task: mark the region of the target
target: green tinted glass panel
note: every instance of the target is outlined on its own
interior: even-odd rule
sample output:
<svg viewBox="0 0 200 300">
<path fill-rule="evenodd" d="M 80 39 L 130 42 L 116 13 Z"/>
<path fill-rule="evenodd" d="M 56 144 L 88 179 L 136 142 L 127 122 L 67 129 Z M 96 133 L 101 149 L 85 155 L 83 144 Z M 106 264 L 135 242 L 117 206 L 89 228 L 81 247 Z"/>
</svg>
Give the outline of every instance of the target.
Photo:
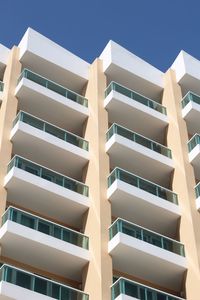
<svg viewBox="0 0 200 300">
<path fill-rule="evenodd" d="M 26 78 L 40 85 L 44 86 L 44 87 L 53 91 L 65 97 L 86 107 L 88 107 L 88 99 L 60 85 L 37 74 L 27 69 L 24 69 L 21 74 L 18 80 L 18 84 L 22 79 L 22 78 Z"/>
<path fill-rule="evenodd" d="M 11 161 L 8 166 L 7 172 L 8 171 L 9 172 L 14 166 L 21 169 L 26 171 L 32 174 L 40 177 L 44 179 L 69 189 L 73 191 L 83 195 L 88 196 L 89 192 L 89 187 L 80 182 L 74 180 L 68 177 L 61 175 L 46 168 L 31 162 L 21 157 L 15 156 Z"/>
<path fill-rule="evenodd" d="M 42 120 L 35 117 L 27 113 L 20 111 L 19 113 L 13 122 L 13 128 L 17 122 L 20 121 L 50 134 L 56 137 L 72 144 L 83 149 L 88 151 L 89 147 L 89 143 L 85 140 L 84 139 L 69 132 L 59 128 Z"/>
<path fill-rule="evenodd" d="M 108 178 L 108 188 L 112 185 L 115 180 L 121 180 L 128 184 L 132 185 L 147 192 L 152 194 L 175 204 L 178 204 L 178 199 L 177 194 L 176 194 L 171 191 L 160 186 L 154 183 L 144 179 L 138 176 L 123 170 L 119 168 L 115 168 L 111 173 L 109 177 Z"/>
<path fill-rule="evenodd" d="M 182 103 L 182 108 L 184 108 L 190 101 L 194 102 L 198 104 L 200 104 L 200 96 L 197 95 L 191 92 L 188 92 L 182 100 L 181 105 Z"/>
<path fill-rule="evenodd" d="M 57 284 L 52 284 L 52 297 L 56 299 L 60 299 L 61 287 Z"/>
<path fill-rule="evenodd" d="M 146 286 L 143 285 L 137 282 L 132 281 L 124 279 L 125 278 L 121 278 L 115 282 L 112 287 L 112 300 L 115 300 L 118 296 L 122 294 L 128 296 L 141 300 L 184 300 L 184 299 L 174 296 L 158 290 L 154 290 L 153 288 Z"/>
<path fill-rule="evenodd" d="M 195 188 L 196 197 L 197 199 L 200 195 L 200 183 L 198 183 Z"/>
<path fill-rule="evenodd" d="M 17 271 L 16 274 L 16 285 L 23 287 L 27 289 L 30 289 L 31 287 L 31 276 L 30 278 L 29 274 L 23 273 L 25 272 Z"/>
<path fill-rule="evenodd" d="M 39 231 L 46 234 L 50 235 L 51 231 L 51 225 L 46 222 L 42 220 L 39 220 L 38 223 L 38 231 Z"/>
<path fill-rule="evenodd" d="M 166 250 L 177 254 L 183 256 L 185 256 L 184 249 L 184 245 L 180 243 L 175 240 L 170 239 L 157 233 L 155 233 L 139 226 L 121 219 L 118 219 L 118 220 L 114 222 L 112 226 L 110 227 L 110 231 L 109 235 L 111 240 L 118 232 L 120 232 L 130 236 L 134 237 L 143 241 L 161 248 Z"/>
<path fill-rule="evenodd" d="M 62 233 L 64 229 L 58 226 L 53 226 L 53 235 L 54 237 L 59 239 L 63 239 L 63 237 Z"/>
<path fill-rule="evenodd" d="M 3 92 L 4 87 L 4 83 L 0 81 L 0 92 Z"/>
<path fill-rule="evenodd" d="M 121 126 L 117 124 L 113 124 L 110 128 L 107 133 L 107 141 L 115 134 L 117 134 L 135 142 L 154 151 L 166 156 L 170 158 L 172 157 L 171 150 L 166 147 L 151 140 L 136 133 Z"/>
<path fill-rule="evenodd" d="M 195 146 L 200 144 L 200 135 L 196 134 L 190 139 L 190 141 L 188 143 L 188 151 L 191 152 L 194 148 Z"/>
<path fill-rule="evenodd" d="M 125 285 L 126 295 L 133 297 L 138 298 L 138 286 L 133 284 L 131 284 L 128 282 L 126 282 Z"/>
<path fill-rule="evenodd" d="M 33 217 L 23 214 L 21 214 L 21 220 L 20 224 L 24 225 L 25 226 L 30 228 L 34 228 L 35 224 L 35 221 Z M 16 211 L 15 212 L 16 214 Z"/>
<path fill-rule="evenodd" d="M 17 223 L 22 225 L 33 229 L 43 233 L 54 237 L 75 245 L 81 247 L 85 249 L 88 249 L 89 245 L 89 241 L 88 237 L 75 231 L 71 230 L 71 229 L 66 227 L 60 226 L 47 220 L 45 220 L 21 210 L 11 207 L 9 207 L 3 216 L 2 220 L 2 224 L 3 224 L 8 220 L 10 220 Z"/>
<path fill-rule="evenodd" d="M 37 278 L 35 278 L 35 282 L 34 291 L 35 291 L 42 294 L 47 295 L 47 286 L 48 282 L 47 281 L 40 278 L 35 277 Z"/>
<path fill-rule="evenodd" d="M 144 105 L 161 113 L 166 115 L 167 114 L 166 109 L 165 107 L 151 99 L 148 98 L 134 91 L 122 86 L 119 84 L 115 82 L 111 82 L 110 84 L 105 91 L 105 97 L 107 97 L 109 95 L 111 91 L 115 91 L 126 96 L 135 101 L 139 102 Z"/>
<path fill-rule="evenodd" d="M 40 277 L 32 273 L 28 273 L 28 272 L 17 269 L 11 266 L 5 265 L 4 264 L 1 268 L 1 280 L 5 281 L 10 283 L 24 288 L 59 300 L 63 299 L 64 300 L 89 300 L 89 295 L 86 294 L 78 290 L 76 290 L 68 286 L 59 284 L 52 281 L 48 279 Z"/>
</svg>

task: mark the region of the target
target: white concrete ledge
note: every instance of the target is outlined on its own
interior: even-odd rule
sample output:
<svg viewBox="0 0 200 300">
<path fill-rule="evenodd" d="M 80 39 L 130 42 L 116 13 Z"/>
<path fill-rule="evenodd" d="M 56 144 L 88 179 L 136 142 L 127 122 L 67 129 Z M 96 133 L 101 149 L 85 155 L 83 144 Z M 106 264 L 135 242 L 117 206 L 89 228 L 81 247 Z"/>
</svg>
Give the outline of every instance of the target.
<svg viewBox="0 0 200 300">
<path fill-rule="evenodd" d="M 168 116 L 143 104 L 120 93 L 116 91 L 111 91 L 104 101 L 104 106 L 109 113 L 109 120 L 112 124 L 115 122 L 125 127 L 130 129 L 158 142 L 163 142 L 164 138 L 164 133 L 163 135 L 164 130 L 168 124 Z"/>
<path fill-rule="evenodd" d="M 182 50 L 181 50 L 179 54 L 172 65 L 171 68 L 175 71 L 176 77 L 177 82 L 181 85 L 182 89 L 183 95 L 187 93 L 190 90 L 198 94 L 200 94 L 200 86 L 199 82 L 200 78 L 200 61 L 189 54 Z"/>
<path fill-rule="evenodd" d="M 67 171 L 67 175 L 74 178 L 81 179 L 82 169 L 89 160 L 89 152 L 71 143 L 57 137 L 49 133 L 32 126 L 24 122 L 18 121 L 12 129 L 10 138 L 13 144 L 14 153 L 20 153 L 20 155 L 38 163 L 65 175 Z"/>
<path fill-rule="evenodd" d="M 101 54 L 99 58 L 103 60 L 103 71 L 107 74 L 110 79 L 125 85 L 130 88 L 134 89 L 139 92 L 143 92 L 146 96 L 159 98 L 158 97 L 163 88 L 163 73 L 159 70 L 126 49 L 118 44 L 111 40 L 107 45 Z"/>
<path fill-rule="evenodd" d="M 0 300 L 37 300 L 52 300 L 53 298 L 24 288 L 4 281 L 1 281 L 0 284 Z"/>
<path fill-rule="evenodd" d="M 111 169 L 117 166 L 126 170 L 130 172 L 134 172 L 140 176 L 152 181 L 160 185 L 165 186 L 169 184 L 170 174 L 174 168 L 174 164 L 172 159 L 138 143 L 125 137 L 118 134 L 113 134 L 111 138 L 107 141 L 106 146 L 106 152 L 110 155 Z M 153 168 L 154 172 L 151 172 Z M 126 159 L 123 158 L 126 157 Z"/>
<path fill-rule="evenodd" d="M 37 32 L 31 28 L 28 28 L 18 46 L 20 49 L 20 53 L 19 58 L 25 67 L 31 68 L 34 71 L 39 73 L 44 76 L 49 75 L 51 80 L 58 82 L 61 84 L 68 83 L 70 88 L 76 91 L 80 91 L 86 83 L 88 79 L 89 73 L 89 63 L 78 57 L 41 34 Z"/>
</svg>

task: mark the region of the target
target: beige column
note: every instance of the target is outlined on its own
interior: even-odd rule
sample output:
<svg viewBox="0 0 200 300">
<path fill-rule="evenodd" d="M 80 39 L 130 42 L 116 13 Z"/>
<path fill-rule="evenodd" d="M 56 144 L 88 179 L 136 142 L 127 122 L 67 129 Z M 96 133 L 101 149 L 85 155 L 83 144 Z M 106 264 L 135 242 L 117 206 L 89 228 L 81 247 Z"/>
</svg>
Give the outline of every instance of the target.
<svg viewBox="0 0 200 300">
<path fill-rule="evenodd" d="M 90 66 L 89 81 L 86 90 L 86 96 L 89 100 L 90 115 L 86 126 L 85 137 L 89 142 L 90 159 L 86 173 L 86 184 L 89 185 L 89 189 L 91 205 L 86 217 L 85 232 L 90 238 L 89 243 L 91 259 L 83 277 L 84 290 L 90 294 L 90 299 L 101 300 L 110 300 L 111 295 L 110 286 L 112 283 L 112 260 L 108 253 L 108 247 L 109 235 L 108 228 L 111 223 L 111 206 L 106 196 L 107 188 L 107 177 L 109 174 L 109 156 L 105 153 L 106 133 L 108 126 L 108 116 L 106 111 L 103 106 L 104 94 L 106 86 L 106 78 L 102 70 L 102 62 L 98 59 Z"/>
<path fill-rule="evenodd" d="M 19 49 L 14 46 L 10 53 L 7 66 L 5 70 L 4 77 L 3 79 L 4 83 L 3 99 L 2 104 L 0 110 L 0 197 L 1 201 L 0 208 L 0 217 L 5 210 L 7 194 L 6 190 L 3 186 L 4 178 L 6 174 L 7 170 L 7 165 L 11 159 L 12 151 L 12 144 L 9 140 L 12 127 L 12 123 L 16 115 L 17 111 L 18 100 L 14 95 L 15 88 L 17 84 L 17 80 L 19 76 L 21 69 L 21 65 L 18 58 L 19 56 Z"/>
<path fill-rule="evenodd" d="M 188 150 L 187 148 L 188 136 L 186 124 L 181 115 L 181 103 L 182 95 L 180 86 L 177 84 L 174 71 L 170 70 L 164 76 L 165 84 L 163 98 L 163 105 L 167 106 L 167 110 L 169 121 L 169 126 L 167 134 L 167 145 L 172 151 L 173 159 L 175 167 L 172 183 L 172 188 L 178 195 L 180 209 L 182 214 L 180 222 L 180 228 L 179 232 L 180 236 L 180 241 L 185 245 L 186 255 L 188 266 L 188 271 L 186 275 L 185 287 L 186 295 L 183 295 L 189 300 L 196 300 L 200 298 L 200 241 L 200 217 L 195 205 L 195 193 L 194 189 L 195 183 L 195 178 L 193 168 L 189 162 L 188 157 Z M 183 283 L 183 291 L 184 289 L 184 281 Z"/>
</svg>

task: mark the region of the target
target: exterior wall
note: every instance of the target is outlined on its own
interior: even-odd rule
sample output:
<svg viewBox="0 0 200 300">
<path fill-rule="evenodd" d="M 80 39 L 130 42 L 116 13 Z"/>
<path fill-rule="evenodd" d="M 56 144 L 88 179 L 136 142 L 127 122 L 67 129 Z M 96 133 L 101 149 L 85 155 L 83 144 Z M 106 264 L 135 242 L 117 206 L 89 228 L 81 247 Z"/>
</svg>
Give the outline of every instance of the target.
<svg viewBox="0 0 200 300">
<path fill-rule="evenodd" d="M 198 228 L 200 228 L 200 221 L 199 214 L 196 209 L 195 202 L 195 193 L 194 189 L 195 183 L 195 178 L 193 168 L 188 159 L 188 151 L 187 146 L 188 136 L 186 124 L 181 115 L 181 105 L 180 105 L 182 97 L 180 86 L 177 84 L 174 71 L 170 70 L 164 76 L 165 84 L 163 98 L 163 103 L 167 108 L 169 123 L 167 134 L 167 146 L 171 149 L 175 167 L 172 183 L 172 190 L 177 193 L 179 197 L 179 204 L 181 209 L 182 215 L 180 222 L 180 227 L 179 232 L 180 236 L 180 240 L 185 246 L 186 256 L 188 264 L 188 271 L 185 278 L 185 282 L 183 282 L 183 292 L 185 288 L 185 297 L 190 300 L 196 300 L 198 295 L 200 294 L 200 256 L 200 252 L 198 248 L 200 244 L 200 237 Z"/>
<path fill-rule="evenodd" d="M 91 205 L 86 217 L 85 228 L 85 233 L 90 237 L 89 246 L 91 254 L 91 260 L 87 268 L 84 272 L 83 281 L 84 291 L 90 293 L 90 299 L 98 300 L 102 299 L 106 300 L 110 299 L 110 287 L 112 283 L 112 260 L 108 253 L 108 247 L 109 235 L 108 228 L 111 223 L 111 206 L 107 199 L 106 193 L 107 189 L 107 177 L 109 174 L 109 158 L 105 152 L 106 134 L 108 127 L 108 118 L 106 110 L 103 107 L 104 91 L 106 87 L 106 78 L 102 70 L 102 61 L 97 59 L 91 66 L 88 85 L 86 91 L 86 96 L 89 100 L 90 115 L 87 122 L 85 132 L 85 137 L 89 142 L 90 160 L 86 170 L 85 171 L 85 182 L 90 188 L 90 197 Z"/>
</svg>

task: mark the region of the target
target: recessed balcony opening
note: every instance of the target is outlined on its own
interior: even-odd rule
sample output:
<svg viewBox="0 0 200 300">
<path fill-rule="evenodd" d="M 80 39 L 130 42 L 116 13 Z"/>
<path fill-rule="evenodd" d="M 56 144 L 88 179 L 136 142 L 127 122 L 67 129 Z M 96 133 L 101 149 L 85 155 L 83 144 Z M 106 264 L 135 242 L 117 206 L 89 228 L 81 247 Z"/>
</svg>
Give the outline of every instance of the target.
<svg viewBox="0 0 200 300">
<path fill-rule="evenodd" d="M 57 126 L 79 135 L 82 135 L 83 125 L 89 115 L 88 100 L 83 96 L 76 93 L 29 70 L 25 69 L 22 72 L 18 80 L 18 84 L 16 88 L 15 93 L 19 100 L 19 109 L 27 112 L 32 114 Z M 46 109 L 48 106 L 48 110 Z"/>
<path fill-rule="evenodd" d="M 115 122 L 138 133 L 156 141 L 160 143 L 164 143 L 165 130 L 168 124 L 168 120 L 167 115 L 166 108 L 157 102 L 129 89 L 114 82 L 110 82 L 112 83 L 106 88 L 105 94 L 104 107 L 107 109 L 109 117 L 109 123 L 114 123 Z M 121 113 L 123 110 L 123 114 Z M 145 122 L 143 121 L 145 118 Z"/>
<path fill-rule="evenodd" d="M 77 281 L 81 281 L 82 269 L 86 266 L 89 261 L 89 238 L 85 235 L 79 232 L 50 221 L 27 212 L 10 206 L 6 211 L 2 217 L 2 225 L 0 229 L 0 239 L 2 256 L 9 257 L 24 264 L 30 264 L 36 268 L 44 270 L 60 276 L 69 278 Z"/>
<path fill-rule="evenodd" d="M 178 198 L 177 194 L 165 188 L 129 172 L 119 168 L 115 168 L 108 178 L 108 185 L 107 196 L 112 205 L 112 215 L 116 217 L 119 216 L 142 226 L 146 227 L 173 238 L 176 236 L 178 221 L 180 217 L 180 210 L 178 204 Z"/>
<path fill-rule="evenodd" d="M 126 128 L 114 123 L 110 128 L 107 133 L 107 137 L 106 150 L 110 157 L 110 165 L 113 170 L 116 166 L 125 169 L 149 180 L 166 187 L 169 187 L 170 182 L 171 174 L 173 170 L 173 163 L 171 150 L 163 145 L 156 142 L 148 138 Z"/>
<path fill-rule="evenodd" d="M 13 153 L 20 155 L 38 163 L 63 174 L 74 178 L 78 180 L 82 180 L 82 170 L 89 160 L 89 143 L 82 138 L 45 121 L 27 113 L 20 110 L 13 123 L 13 128 L 11 132 L 11 140 L 13 143 Z"/>
<path fill-rule="evenodd" d="M 89 188 L 83 183 L 53 171 L 19 156 L 15 156 L 8 165 L 8 172 L 5 178 L 4 183 L 8 193 L 8 198 L 10 202 L 50 217 L 65 223 L 71 224 L 73 226 L 81 226 L 83 214 L 86 212 L 89 206 Z"/>
<path fill-rule="evenodd" d="M 113 268 L 118 270 L 143 279 L 175 291 L 180 291 L 183 278 L 187 267 L 184 249 L 184 245 L 179 242 L 178 241 L 159 234 L 150 230 L 119 218 L 110 226 L 110 239 L 108 247 L 108 250 L 113 260 Z"/>
<path fill-rule="evenodd" d="M 200 96 L 190 91 L 185 95 L 181 103 L 182 109 L 182 116 L 185 120 L 187 125 L 188 131 L 191 135 L 193 135 L 197 133 L 200 133 Z"/>
</svg>

